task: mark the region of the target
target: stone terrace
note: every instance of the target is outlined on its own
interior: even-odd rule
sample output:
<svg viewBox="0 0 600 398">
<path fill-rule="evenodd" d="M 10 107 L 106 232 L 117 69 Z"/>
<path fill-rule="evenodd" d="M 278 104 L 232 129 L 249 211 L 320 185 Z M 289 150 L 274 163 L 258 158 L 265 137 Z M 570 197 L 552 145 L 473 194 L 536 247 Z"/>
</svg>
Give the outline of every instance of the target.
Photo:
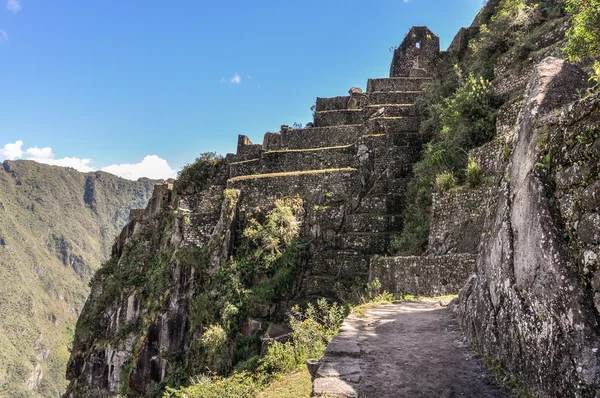
<svg viewBox="0 0 600 398">
<path fill-rule="evenodd" d="M 245 136 L 239 136 L 237 155 L 228 155 L 229 173 L 228 187 L 241 190 L 241 212 L 250 211 L 257 207 L 268 209 L 280 197 L 298 195 L 305 201 L 307 210 L 307 235 L 313 238 L 312 257 L 304 277 L 302 289 L 305 296 L 324 296 L 343 299 L 349 297 L 353 287 L 361 287 L 368 279 L 371 256 L 387 254 L 391 235 L 401 231 L 405 189 L 412 175 L 412 165 L 418 160 L 425 141 L 419 133 L 419 121 L 414 105 L 423 84 L 432 81 L 427 69 L 419 69 L 418 61 L 406 75 L 368 80 L 366 93 L 356 87 L 349 90 L 350 95 L 330 98 L 317 98 L 314 125 L 299 130 L 283 125 L 278 133 L 266 133 L 262 144 L 254 144 Z M 436 53 L 431 55 L 437 57 L 439 53 L 439 41 Z M 435 45 L 437 37 L 429 36 Z"/>
</svg>

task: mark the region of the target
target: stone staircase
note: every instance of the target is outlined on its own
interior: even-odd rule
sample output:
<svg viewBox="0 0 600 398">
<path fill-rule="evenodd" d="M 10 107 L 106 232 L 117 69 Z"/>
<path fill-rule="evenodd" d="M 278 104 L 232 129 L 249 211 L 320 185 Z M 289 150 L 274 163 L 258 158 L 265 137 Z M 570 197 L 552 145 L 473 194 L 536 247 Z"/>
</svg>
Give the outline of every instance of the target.
<svg viewBox="0 0 600 398">
<path fill-rule="evenodd" d="M 412 165 L 418 160 L 425 140 L 418 132 L 420 123 L 414 104 L 421 91 L 421 87 L 432 80 L 426 71 L 419 70 L 406 75 L 368 80 L 366 93 L 356 87 L 349 90 L 350 95 L 330 98 L 317 98 L 313 126 L 296 130 L 283 125 L 278 133 L 266 133 L 262 145 L 253 144 L 246 136 L 239 136 L 237 155 L 228 155 L 229 171 L 228 187 L 240 189 L 242 209 L 269 208 L 277 198 L 299 194 L 305 202 L 312 230 L 307 234 L 313 238 L 312 257 L 302 283 L 303 294 L 343 299 L 351 298 L 352 289 L 361 288 L 368 279 L 372 255 L 384 255 L 388 253 L 391 236 L 401 231 L 406 187 L 412 176 Z M 333 206 L 323 206 L 327 195 L 342 199 Z M 320 213 L 319 208 L 334 208 Z"/>
</svg>

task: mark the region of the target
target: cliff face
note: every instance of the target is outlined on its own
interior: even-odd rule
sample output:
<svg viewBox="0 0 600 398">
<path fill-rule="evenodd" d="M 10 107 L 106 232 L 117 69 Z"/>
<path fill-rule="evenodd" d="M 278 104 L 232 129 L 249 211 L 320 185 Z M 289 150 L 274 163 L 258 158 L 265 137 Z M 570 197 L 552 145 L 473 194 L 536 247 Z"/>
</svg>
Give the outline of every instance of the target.
<svg viewBox="0 0 600 398">
<path fill-rule="evenodd" d="M 314 126 L 301 130 L 282 126 L 278 133 L 267 133 L 261 146 L 240 135 L 237 153 L 218 160 L 205 156 L 189 168 L 173 186 L 160 186 L 145 210 L 136 210 L 113 247 L 112 256 L 92 280 L 92 292 L 79 321 L 68 371 L 70 397 L 157 396 L 166 385 L 177 386 L 209 367 L 218 373 L 248 369 L 261 350 L 261 339 L 286 334 L 282 319 L 290 305 L 323 296 L 334 300 L 353 300 L 368 281 L 377 278 L 390 293 L 429 295 L 461 293 L 457 311 L 464 329 L 498 375 L 510 384 L 533 396 L 592 396 L 599 383 L 597 313 L 594 302 L 600 303 L 600 276 L 596 274 L 599 253 L 597 95 L 578 101 L 577 89 L 586 86 L 585 74 L 559 59 L 569 21 L 563 15 L 560 1 L 527 2 L 514 9 L 511 2 L 490 1 L 471 27 L 460 31 L 448 52 L 439 53 L 439 39 L 425 27 L 413 27 L 394 55 L 390 78 L 368 80 L 366 92 L 352 87 L 349 96 L 317 99 Z M 447 82 L 438 70 L 444 62 L 489 76 L 491 83 L 473 79 L 478 91 L 490 89 L 500 107 L 483 122 L 485 139 L 460 151 L 460 156 L 472 159 L 482 176 L 477 184 L 465 184 L 427 198 L 432 201 L 427 256 L 388 257 L 391 237 L 403 230 L 408 185 L 429 135 L 419 133 L 420 120 L 413 105 L 425 84 L 446 88 Z M 468 102 L 480 94 L 463 91 Z M 449 106 L 442 98 L 435 107 Z M 436 131 L 439 136 L 450 135 L 450 131 Z"/>
<path fill-rule="evenodd" d="M 520 378 L 513 381 L 532 396 L 593 396 L 600 382 L 598 317 L 598 309 L 594 307 L 599 248 L 598 197 L 598 165 L 600 141 L 598 137 L 598 95 L 577 101 L 576 88 L 586 87 L 586 76 L 575 67 L 555 58 L 547 58 L 535 67 L 514 130 L 513 155 L 501 171 L 502 177 L 495 190 L 495 200 L 484 226 L 476 273 L 469 280 L 461 293 L 459 311 L 461 322 L 473 342 L 499 371 Z"/>
<path fill-rule="evenodd" d="M 133 182 L 100 172 L 83 174 L 71 169 L 44 165 L 29 161 L 5 161 L 0 169 L 0 288 L 2 299 L 0 303 L 0 395 L 14 397 L 36 396 L 56 397 L 65 391 L 64 373 L 77 317 L 82 309 L 89 290 L 87 285 L 92 275 L 107 258 L 113 240 L 127 220 L 130 208 L 145 205 L 151 194 L 154 182 L 149 180 Z"/>
</svg>

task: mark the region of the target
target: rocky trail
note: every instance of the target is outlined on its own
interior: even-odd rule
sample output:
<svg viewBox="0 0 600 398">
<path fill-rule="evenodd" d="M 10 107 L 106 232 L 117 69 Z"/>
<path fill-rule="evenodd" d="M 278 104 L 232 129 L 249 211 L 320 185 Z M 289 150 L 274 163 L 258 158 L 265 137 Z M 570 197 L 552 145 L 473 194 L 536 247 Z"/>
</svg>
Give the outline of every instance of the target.
<svg viewBox="0 0 600 398">
<path fill-rule="evenodd" d="M 313 388 L 316 393 L 322 393 L 329 397 L 352 397 L 371 398 L 394 397 L 446 397 L 510 397 L 500 389 L 468 347 L 465 337 L 459 328 L 451 311 L 439 301 L 412 301 L 369 309 L 365 318 L 350 316 L 344 323 L 340 333 L 330 345 L 316 372 Z"/>
</svg>

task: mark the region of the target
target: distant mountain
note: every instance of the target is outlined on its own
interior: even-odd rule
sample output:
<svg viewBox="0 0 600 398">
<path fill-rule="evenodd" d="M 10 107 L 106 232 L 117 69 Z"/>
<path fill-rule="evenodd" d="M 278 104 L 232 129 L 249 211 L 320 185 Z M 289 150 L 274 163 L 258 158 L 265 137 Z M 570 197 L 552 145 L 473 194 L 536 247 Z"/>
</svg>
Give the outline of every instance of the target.
<svg viewBox="0 0 600 398">
<path fill-rule="evenodd" d="M 130 208 L 144 208 L 152 193 L 156 181 L 148 179 L 129 181 L 104 172 L 81 173 L 73 169 L 40 164 L 32 161 L 4 161 L 0 170 L 0 397 L 58 397 L 66 389 L 65 370 L 73 337 L 75 323 L 89 292 L 88 283 L 93 273 L 108 256 L 114 239 L 128 220 Z"/>
</svg>

